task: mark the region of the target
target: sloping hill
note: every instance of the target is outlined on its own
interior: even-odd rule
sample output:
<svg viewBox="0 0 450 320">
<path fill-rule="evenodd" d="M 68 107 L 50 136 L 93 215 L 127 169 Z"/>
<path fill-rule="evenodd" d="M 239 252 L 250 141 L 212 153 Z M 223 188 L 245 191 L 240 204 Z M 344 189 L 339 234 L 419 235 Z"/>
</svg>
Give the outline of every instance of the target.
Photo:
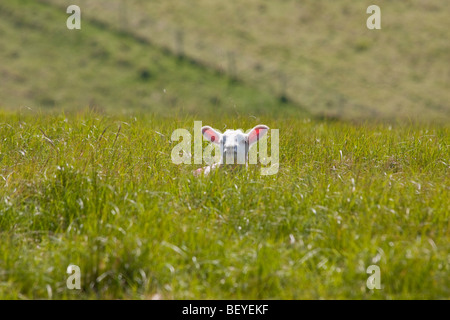
<svg viewBox="0 0 450 320">
<path fill-rule="evenodd" d="M 78 1 L 85 16 L 140 36 L 176 53 L 181 53 L 212 68 L 226 72 L 262 89 L 278 95 L 284 95 L 316 114 L 326 114 L 338 117 L 367 119 L 414 118 L 450 121 L 449 91 L 450 25 L 448 20 L 450 5 L 449 1 L 431 0 L 391 1 L 381 0 L 375 3 L 381 7 L 382 30 L 367 30 L 366 23 L 368 2 L 345 0 L 334 1 L 298 0 L 273 1 L 257 0 L 242 1 L 234 0 L 226 1 L 202 0 L 191 2 L 170 0 L 160 1 L 126 0 L 99 0 L 95 1 Z M 44 0 L 62 8 L 74 2 L 71 0 Z"/>
<path fill-rule="evenodd" d="M 170 115 L 177 113 L 210 114 L 234 112 L 248 114 L 283 112 L 289 113 L 304 114 L 296 105 L 281 102 L 277 96 L 231 79 L 226 75 L 205 67 L 187 59 L 182 59 L 146 41 L 123 33 L 119 33 L 99 23 L 92 23 L 83 18 L 81 31 L 69 31 L 66 27 L 67 14 L 65 10 L 35 1 L 12 0 L 0 3 L 0 108 L 17 109 L 25 107 L 34 108 L 75 110 L 89 106 L 98 110 L 133 111 L 155 112 Z"/>
</svg>

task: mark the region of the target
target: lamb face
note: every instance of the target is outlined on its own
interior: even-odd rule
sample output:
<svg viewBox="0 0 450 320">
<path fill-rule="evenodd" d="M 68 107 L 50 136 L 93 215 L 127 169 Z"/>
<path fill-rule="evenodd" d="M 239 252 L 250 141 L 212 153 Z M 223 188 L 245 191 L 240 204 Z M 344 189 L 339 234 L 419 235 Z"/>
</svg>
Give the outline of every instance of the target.
<svg viewBox="0 0 450 320">
<path fill-rule="evenodd" d="M 208 126 L 204 126 L 202 129 L 203 136 L 209 141 L 219 145 L 220 155 L 220 164 L 231 165 L 240 165 L 247 164 L 248 160 L 248 153 L 251 146 L 267 133 L 269 128 L 264 125 L 259 125 L 255 127 L 247 134 L 240 130 L 227 130 L 222 134 L 216 130 Z"/>
<path fill-rule="evenodd" d="M 222 136 L 220 145 L 221 163 L 222 164 L 232 165 L 237 164 L 247 164 L 249 146 L 248 141 L 248 136 L 240 130 L 227 130 Z"/>
</svg>

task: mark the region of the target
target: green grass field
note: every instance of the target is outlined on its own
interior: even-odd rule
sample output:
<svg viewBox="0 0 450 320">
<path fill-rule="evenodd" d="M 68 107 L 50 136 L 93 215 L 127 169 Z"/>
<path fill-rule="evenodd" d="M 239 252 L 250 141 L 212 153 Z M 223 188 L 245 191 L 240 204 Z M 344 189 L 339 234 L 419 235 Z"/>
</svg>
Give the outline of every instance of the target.
<svg viewBox="0 0 450 320">
<path fill-rule="evenodd" d="M 226 125 L 247 128 L 261 122 L 280 130 L 280 171 L 274 176 L 262 176 L 257 168 L 229 173 L 223 170 L 209 177 L 194 178 L 191 171 L 198 166 L 171 164 L 170 153 L 175 144 L 170 141 L 171 132 L 177 128 L 193 129 L 193 118 L 163 119 L 143 115 L 138 117 L 109 116 L 87 113 L 64 115 L 40 115 L 29 111 L 19 115 L 1 114 L 0 119 L 1 148 L 0 257 L 0 298 L 48 298 L 51 291 L 51 298 L 107 298 L 220 299 L 387 298 L 448 298 L 450 294 L 449 272 L 450 138 L 448 127 L 434 127 L 371 125 L 353 125 L 333 122 L 257 119 L 243 117 L 211 120 L 208 124 L 221 129 Z M 66 269 L 70 263 L 81 267 L 82 291 L 66 289 Z M 366 288 L 366 268 L 370 265 L 380 266 L 382 289 L 372 291 Z"/>
<path fill-rule="evenodd" d="M 382 30 L 370 32 L 365 26 L 367 5 L 350 1 L 278 1 L 249 0 L 246 9 L 240 1 L 199 0 L 194 8 L 176 1 L 128 1 L 125 9 L 118 0 L 77 1 L 82 9 L 82 31 L 67 31 L 66 0 L 10 0 L 0 2 L 0 299 L 448 299 L 450 295 L 450 118 L 448 80 L 448 3 L 437 1 L 382 2 Z M 170 153 L 177 143 L 170 140 L 173 130 L 182 127 L 192 132 L 195 119 L 220 130 L 237 127 L 246 130 L 260 123 L 279 130 L 279 173 L 263 177 L 258 166 L 231 172 L 223 169 L 210 176 L 195 178 L 191 172 L 201 165 L 174 165 Z M 73 263 L 81 268 L 81 290 L 68 290 L 66 268 Z M 381 289 L 370 290 L 366 286 L 368 266 L 380 266 Z M 185 33 L 183 52 L 180 56 L 173 36 L 181 29 Z M 230 74 L 227 63 L 231 51 L 236 59 L 235 74 Z M 286 77 L 286 92 L 280 88 L 283 73 Z"/>
</svg>

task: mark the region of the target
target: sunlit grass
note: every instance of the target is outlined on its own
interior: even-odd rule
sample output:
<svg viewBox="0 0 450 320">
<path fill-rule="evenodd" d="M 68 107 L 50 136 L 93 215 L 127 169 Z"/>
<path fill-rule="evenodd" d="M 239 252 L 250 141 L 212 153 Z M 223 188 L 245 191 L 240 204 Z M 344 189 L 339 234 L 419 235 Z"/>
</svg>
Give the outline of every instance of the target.
<svg viewBox="0 0 450 320">
<path fill-rule="evenodd" d="M 90 112 L 53 115 L 26 111 L 0 114 L 0 298 L 151 298 L 156 295 L 164 299 L 261 298 L 299 299 L 304 298 L 448 298 L 450 292 L 449 273 L 450 139 L 448 127 L 433 127 L 402 125 L 355 125 L 337 122 L 321 122 L 304 120 L 237 117 L 204 119 L 186 118 L 165 119 L 154 116 L 107 116 Z M 223 130 L 225 126 L 248 129 L 261 122 L 280 130 L 280 171 L 274 176 L 261 176 L 258 167 L 232 173 L 222 170 L 209 177 L 193 178 L 194 165 L 173 165 L 169 155 L 176 142 L 169 141 L 172 131 L 177 128 L 193 130 L 193 120 L 204 120 L 204 124 Z M 66 270 L 69 264 L 81 266 L 82 291 L 66 289 Z M 380 266 L 382 290 L 366 289 L 367 267 L 374 264 Z"/>
</svg>

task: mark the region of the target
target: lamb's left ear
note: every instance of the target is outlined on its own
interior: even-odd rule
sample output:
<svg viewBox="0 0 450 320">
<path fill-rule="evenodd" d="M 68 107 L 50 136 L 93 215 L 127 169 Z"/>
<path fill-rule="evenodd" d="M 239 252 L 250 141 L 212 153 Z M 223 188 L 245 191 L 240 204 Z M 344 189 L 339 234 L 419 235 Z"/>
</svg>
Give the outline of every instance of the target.
<svg viewBox="0 0 450 320">
<path fill-rule="evenodd" d="M 209 141 L 216 144 L 219 144 L 220 140 L 222 134 L 216 130 L 208 126 L 203 126 L 201 130 L 202 130 L 202 135 Z"/>
<path fill-rule="evenodd" d="M 253 145 L 256 142 L 266 134 L 268 133 L 269 127 L 265 125 L 257 125 L 247 134 L 248 136 L 249 146 Z"/>
</svg>

